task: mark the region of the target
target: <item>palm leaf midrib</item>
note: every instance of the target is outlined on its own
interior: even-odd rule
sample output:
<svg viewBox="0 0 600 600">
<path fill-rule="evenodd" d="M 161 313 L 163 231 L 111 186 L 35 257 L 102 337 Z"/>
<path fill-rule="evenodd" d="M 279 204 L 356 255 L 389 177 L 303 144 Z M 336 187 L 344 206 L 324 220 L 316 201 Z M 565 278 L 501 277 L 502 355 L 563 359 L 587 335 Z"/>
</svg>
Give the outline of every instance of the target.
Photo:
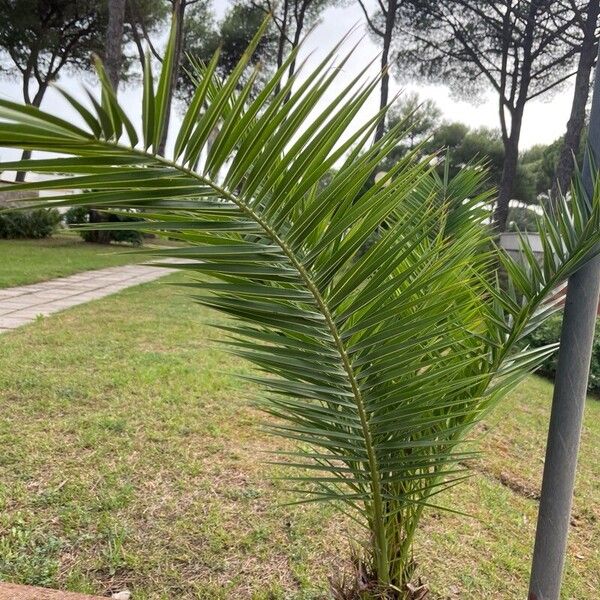
<svg viewBox="0 0 600 600">
<path fill-rule="evenodd" d="M 359 416 L 362 431 L 369 465 L 369 474 L 373 495 L 373 517 L 376 522 L 383 524 L 383 505 L 381 479 L 380 471 L 369 420 L 362 393 L 341 336 L 333 317 L 326 302 L 309 272 L 283 238 L 251 207 L 244 200 L 216 183 L 211 179 L 162 156 L 143 151 L 105 140 L 97 140 L 101 143 L 112 148 L 118 148 L 124 152 L 136 154 L 143 157 L 152 159 L 193 178 L 210 187 L 219 195 L 233 203 L 262 228 L 265 234 L 279 247 L 298 273 L 312 296 L 316 306 L 323 316 L 327 327 L 332 338 L 333 344 L 341 360 L 343 369 L 347 376 Z M 385 536 L 383 529 L 380 535 Z"/>
</svg>

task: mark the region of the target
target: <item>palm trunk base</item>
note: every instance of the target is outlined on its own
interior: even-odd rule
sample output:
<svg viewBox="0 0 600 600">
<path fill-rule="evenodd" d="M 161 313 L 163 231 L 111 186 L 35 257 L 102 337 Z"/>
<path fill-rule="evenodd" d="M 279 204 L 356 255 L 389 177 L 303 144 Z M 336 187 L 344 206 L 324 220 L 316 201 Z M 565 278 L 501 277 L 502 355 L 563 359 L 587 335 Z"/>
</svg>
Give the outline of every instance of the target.
<svg viewBox="0 0 600 600">
<path fill-rule="evenodd" d="M 355 556 L 353 560 L 353 572 L 351 576 L 346 573 L 338 577 L 330 577 L 330 589 L 333 600 L 427 600 L 431 598 L 429 588 L 421 577 L 413 578 L 417 564 L 413 559 L 406 566 L 403 582 L 396 585 L 382 587 L 376 575 L 369 565 Z"/>
</svg>

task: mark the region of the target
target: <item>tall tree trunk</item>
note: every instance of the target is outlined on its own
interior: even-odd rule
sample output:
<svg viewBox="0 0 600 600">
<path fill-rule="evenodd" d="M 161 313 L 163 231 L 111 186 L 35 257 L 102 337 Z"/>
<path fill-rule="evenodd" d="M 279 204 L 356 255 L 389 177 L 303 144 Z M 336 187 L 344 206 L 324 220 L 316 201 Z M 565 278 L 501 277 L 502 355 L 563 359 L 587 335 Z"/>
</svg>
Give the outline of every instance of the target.
<svg viewBox="0 0 600 600">
<path fill-rule="evenodd" d="M 158 149 L 158 154 L 164 156 L 167 142 L 169 128 L 172 100 L 177 83 L 181 58 L 183 50 L 184 32 L 183 27 L 187 0 L 175 0 L 173 10 L 173 15 L 176 20 L 177 25 L 173 61 L 173 65 L 171 73 L 169 89 L 167 91 L 167 98 L 165 118 L 165 123 Z"/>
<path fill-rule="evenodd" d="M 498 196 L 494 213 L 494 226 L 497 232 L 501 232 L 505 230 L 507 220 L 509 211 L 509 205 L 512 195 L 518 167 L 519 145 L 524 106 L 520 106 L 513 112 L 511 123 L 510 134 L 504 143 L 504 153 L 503 168 Z"/>
<path fill-rule="evenodd" d="M 281 24 L 279 37 L 278 41 L 277 58 L 276 57 L 277 62 L 276 65 L 278 70 L 282 66 L 287 36 L 287 25 L 289 9 L 289 4 L 288 0 L 283 0 L 283 8 Z"/>
<path fill-rule="evenodd" d="M 385 27 L 383 39 L 383 45 L 381 59 L 381 63 L 382 75 L 380 87 L 380 110 L 386 107 L 388 103 L 389 91 L 389 56 L 394 28 L 396 19 L 397 5 L 397 0 L 389 0 L 387 7 Z M 376 142 L 383 137 L 385 130 L 385 115 L 383 115 L 377 125 L 374 141 Z"/>
<path fill-rule="evenodd" d="M 17 182 L 24 182 L 26 173 L 25 171 L 17 171 L 15 178 L 16 183 Z M 21 155 L 21 160 L 23 161 L 28 160 L 32 157 L 32 152 L 29 150 L 24 150 Z"/>
<path fill-rule="evenodd" d="M 276 59 L 276 68 L 278 69 L 282 66 L 284 59 L 285 46 L 287 38 L 287 25 L 289 9 L 289 0 L 283 0 L 282 7 L 282 14 L 281 25 L 278 26 L 279 32 Z M 281 86 L 281 80 L 276 85 L 274 92 L 276 96 L 280 92 Z"/>
<path fill-rule="evenodd" d="M 507 220 L 518 167 L 519 149 L 519 144 L 522 126 L 523 115 L 528 96 L 528 91 L 531 80 L 531 72 L 533 60 L 532 52 L 533 42 L 538 21 L 537 17 L 542 0 L 531 0 L 529 7 L 523 41 L 523 56 L 517 98 L 510 112 L 511 117 L 510 132 L 508 136 L 504 135 L 505 126 L 503 126 L 504 161 L 500 187 L 494 214 L 494 227 L 498 233 L 505 230 Z M 502 102 L 499 110 L 504 111 Z M 501 118 L 505 118 L 503 112 Z"/>
<path fill-rule="evenodd" d="M 592 0 L 588 4 L 587 15 L 583 31 L 584 35 L 582 43 L 575 82 L 573 100 L 569 120 L 557 164 L 551 192 L 551 201 L 557 198 L 560 192 L 564 193 L 568 190 L 574 169 L 574 157 L 578 151 L 585 122 L 585 110 L 589 94 L 591 73 L 597 53 L 598 40 L 596 36 L 596 28 L 600 11 L 600 2 Z"/>
<path fill-rule="evenodd" d="M 123 33 L 125 9 L 125 0 L 109 0 L 108 5 L 108 21 L 105 41 L 104 64 L 109 80 L 116 94 L 117 92 L 119 83 L 122 58 L 122 53 Z M 89 231 L 86 241 L 93 243 L 108 244 L 111 242 L 111 233 L 107 230 Z M 107 221 L 106 216 L 94 209 L 90 209 L 89 214 L 89 219 L 90 223 L 99 223 Z"/>
<path fill-rule="evenodd" d="M 291 50 L 295 49 L 300 43 L 301 36 L 304 26 L 305 15 L 306 9 L 310 4 L 311 0 L 305 0 L 302 4 L 300 11 L 295 11 L 295 17 L 296 25 Z M 290 78 L 294 75 L 296 67 L 296 57 L 290 63 L 288 71 L 288 78 Z"/>
<path fill-rule="evenodd" d="M 44 96 L 47 89 L 48 84 L 44 82 L 45 83 L 40 84 L 36 93 L 30 103 L 26 101 L 26 103 L 39 109 Z M 16 174 L 15 179 L 18 182 L 24 182 L 25 178 L 26 172 L 22 171 L 18 171 Z M 32 153 L 30 150 L 24 150 L 21 155 L 21 160 L 23 161 L 31 159 Z M 28 91 L 25 96 L 26 100 L 29 99 Z"/>
<path fill-rule="evenodd" d="M 296 10 L 297 6 L 297 2 L 295 5 L 295 17 L 296 25 L 291 47 L 292 51 L 299 45 L 304 25 L 305 15 L 306 11 L 312 0 L 304 0 L 300 9 L 300 11 Z M 290 63 L 288 71 L 288 80 L 292 78 L 296 69 L 296 56 Z M 291 88 L 286 95 L 285 102 L 286 102 L 291 98 L 292 90 Z"/>
<path fill-rule="evenodd" d="M 104 64 L 108 77 L 113 88 L 116 92 L 119 84 L 122 59 L 122 50 L 123 34 L 125 11 L 125 0 L 109 0 L 108 5 L 108 20 L 105 47 Z"/>
</svg>

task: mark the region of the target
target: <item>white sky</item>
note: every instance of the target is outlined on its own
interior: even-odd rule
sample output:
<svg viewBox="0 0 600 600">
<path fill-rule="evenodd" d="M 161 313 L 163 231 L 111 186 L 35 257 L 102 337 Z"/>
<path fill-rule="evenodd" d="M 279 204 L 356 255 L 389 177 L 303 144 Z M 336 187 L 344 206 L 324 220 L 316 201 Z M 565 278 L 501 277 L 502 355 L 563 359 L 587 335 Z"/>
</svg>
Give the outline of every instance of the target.
<svg viewBox="0 0 600 600">
<path fill-rule="evenodd" d="M 356 25 L 358 29 L 351 39 L 357 41 L 363 36 L 357 51 L 339 78 L 339 86 L 347 81 L 379 53 L 378 48 L 366 33 L 364 18 L 359 6 L 351 0 L 344 8 L 330 8 L 324 12 L 321 23 L 312 34 L 305 46 L 307 52 L 313 52 L 310 61 L 318 61 L 345 34 Z M 522 150 L 537 143 L 549 143 L 564 133 L 572 99 L 572 87 L 568 86 L 545 101 L 532 101 L 526 108 L 521 140 Z M 417 91 L 422 98 L 431 98 L 439 105 L 445 119 L 460 121 L 471 127 L 487 126 L 498 127 L 497 104 L 492 93 L 482 102 L 477 105 L 451 98 L 448 89 L 443 86 L 405 84 L 401 86 L 395 79 L 391 86 L 391 94 L 399 90 Z M 119 96 L 134 123 L 139 123 L 141 116 L 141 100 L 139 87 L 130 85 L 119 89 Z M 48 90 L 41 108 L 64 117 L 73 114 L 54 90 Z M 59 81 L 61 85 L 81 98 L 81 80 L 88 86 L 93 85 L 93 77 L 86 75 L 64 74 Z M 0 83 L 0 96 L 18 101 L 22 101 L 19 81 L 4 81 Z M 222 15 L 230 0 L 212 0 L 217 17 Z M 17 154 L 8 150 L 0 149 L 0 161 L 12 160 Z M 175 132 L 180 118 L 181 106 L 174 116 L 170 130 Z M 378 98 L 374 96 L 368 111 L 377 110 Z M 378 60 L 372 68 L 373 75 L 377 74 Z M 392 77 L 397 69 L 393 68 Z M 374 5 L 376 0 L 369 0 Z M 370 116 L 366 112 L 363 117 Z"/>
</svg>

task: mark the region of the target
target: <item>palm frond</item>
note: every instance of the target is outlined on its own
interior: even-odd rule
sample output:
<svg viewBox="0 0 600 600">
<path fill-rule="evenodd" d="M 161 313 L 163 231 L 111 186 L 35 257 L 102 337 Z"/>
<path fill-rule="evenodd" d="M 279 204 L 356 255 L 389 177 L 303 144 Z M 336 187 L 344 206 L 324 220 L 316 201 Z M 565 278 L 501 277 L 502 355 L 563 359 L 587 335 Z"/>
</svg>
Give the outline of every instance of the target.
<svg viewBox="0 0 600 600">
<path fill-rule="evenodd" d="M 193 276 L 187 285 L 195 301 L 232 317 L 223 328 L 230 350 L 258 367 L 254 380 L 267 391 L 262 406 L 271 416 L 269 430 L 302 446 L 287 464 L 299 469 L 289 483 L 311 501 L 336 501 L 372 532 L 374 568 L 382 584 L 402 585 L 406 577 L 408 550 L 421 512 L 438 493 L 462 480 L 458 462 L 471 454 L 464 446 L 465 434 L 506 390 L 541 361 L 548 350 L 522 351 L 518 344 L 529 327 L 538 325 L 554 307 L 551 292 L 599 248 L 600 195 L 585 199 L 578 190 L 571 204 L 561 203 L 555 224 L 546 216 L 540 226 L 548 256 L 539 266 L 523 238 L 523 264 L 499 253 L 511 282 L 507 291 L 495 282 L 493 266 L 497 253 L 485 225 L 487 194 L 481 192 L 483 174 L 477 167 L 464 168 L 454 180 L 436 175 L 430 161 L 407 156 L 374 184 L 371 175 L 397 144 L 398 128 L 371 145 L 380 113 L 357 128 L 354 124 L 379 80 L 364 80 L 366 68 L 341 90 L 336 86 L 339 74 L 349 55 L 335 62 L 336 47 L 310 74 L 292 77 L 275 92 L 286 69 L 279 70 L 265 88 L 251 95 L 252 77 L 240 86 L 240 78 L 251 54 L 251 47 L 231 76 L 215 86 L 216 57 L 205 67 L 179 132 L 172 158 L 156 154 L 164 119 L 165 65 L 155 93 L 149 61 L 145 67 L 141 142 L 99 67 L 103 101 L 93 100 L 93 111 L 65 93 L 65 99 L 82 118 L 82 127 L 37 109 L 0 99 L 0 146 L 54 153 L 60 157 L 5 163 L 2 168 L 64 174 L 55 179 L 13 185 L 14 190 L 65 189 L 75 192 L 43 200 L 43 206 L 91 205 L 113 211 L 136 210 L 145 222 L 125 225 L 184 241 L 188 245 L 152 252 L 157 257 L 187 260 L 171 264 Z"/>
</svg>

